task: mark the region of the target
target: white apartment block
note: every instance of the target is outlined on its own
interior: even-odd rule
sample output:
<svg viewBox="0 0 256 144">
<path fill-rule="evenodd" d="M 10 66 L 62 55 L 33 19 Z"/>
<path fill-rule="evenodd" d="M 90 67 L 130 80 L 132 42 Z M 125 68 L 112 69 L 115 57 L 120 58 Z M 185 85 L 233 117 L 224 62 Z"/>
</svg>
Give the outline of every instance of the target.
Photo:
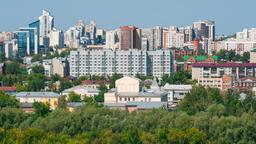
<svg viewBox="0 0 256 144">
<path fill-rule="evenodd" d="M 155 51 L 148 51 L 148 64 L 147 62 L 148 68 L 148 75 L 151 75 L 160 78 L 164 76 L 165 74 L 172 75 L 173 73 L 173 56 L 171 51 L 167 50 L 157 50 Z"/>
<path fill-rule="evenodd" d="M 108 49 L 98 50 L 91 50 L 79 49 L 76 51 L 71 51 L 69 59 L 70 69 L 70 75 L 75 77 L 79 77 L 85 75 L 112 75 L 116 73 L 119 74 L 134 76 L 137 74 L 146 75 L 150 75 L 155 76 L 161 78 L 165 74 L 172 75 L 173 71 L 173 59 L 172 52 L 169 50 L 145 51 L 138 50 L 132 49 L 128 51 L 120 50 L 112 50 Z"/>
<path fill-rule="evenodd" d="M 163 44 L 164 48 L 168 48 L 175 47 L 179 48 L 184 46 L 184 32 L 179 32 L 177 27 L 173 26 L 170 26 L 167 31 L 166 29 L 164 32 Z"/>
<path fill-rule="evenodd" d="M 57 30 L 55 29 L 51 31 L 50 34 L 50 47 L 54 47 L 63 48 L 64 46 L 64 35 L 62 31 L 61 30 Z"/>
<path fill-rule="evenodd" d="M 106 34 L 106 42 L 104 47 L 108 49 L 118 49 L 119 47 L 119 31 L 117 30 L 113 30 L 111 31 L 107 31 Z"/>
<path fill-rule="evenodd" d="M 44 45 L 45 41 L 44 43 L 46 37 L 48 37 L 48 39 L 50 35 L 50 31 L 53 29 L 54 25 L 54 20 L 53 16 L 51 16 L 49 12 L 45 10 L 43 10 L 43 12 L 41 16 L 39 17 L 40 23 L 40 45 Z"/>
<path fill-rule="evenodd" d="M 247 29 L 245 29 L 241 32 L 237 32 L 236 35 L 236 39 L 242 41 L 240 40 L 249 41 L 256 41 L 256 28 L 253 28 L 249 30 Z"/>
<path fill-rule="evenodd" d="M 79 30 L 77 29 L 75 28 L 77 27 L 71 27 L 67 30 L 69 31 L 66 31 L 64 36 L 65 42 L 66 47 L 73 48 L 79 48 L 80 46 L 80 37 L 81 35 Z"/>
<path fill-rule="evenodd" d="M 43 63 L 42 64 L 45 70 L 45 75 L 49 77 L 55 74 L 57 74 L 62 77 L 67 76 L 68 72 L 68 66 L 66 58 L 52 58 L 54 59 L 49 59 L 43 60 Z"/>
<path fill-rule="evenodd" d="M 249 52 L 255 48 L 256 46 L 256 41 L 239 40 L 234 39 L 231 39 L 227 41 L 222 42 L 224 43 L 224 49 L 227 50 L 235 50 L 237 54 L 243 54 L 245 52 Z"/>
</svg>

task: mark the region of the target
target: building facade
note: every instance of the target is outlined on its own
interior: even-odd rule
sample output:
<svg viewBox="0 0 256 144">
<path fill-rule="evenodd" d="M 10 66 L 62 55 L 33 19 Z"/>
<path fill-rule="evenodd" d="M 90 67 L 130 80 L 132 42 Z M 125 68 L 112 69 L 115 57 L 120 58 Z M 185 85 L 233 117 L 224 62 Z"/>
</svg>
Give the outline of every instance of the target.
<svg viewBox="0 0 256 144">
<path fill-rule="evenodd" d="M 38 102 L 47 103 L 49 104 L 51 109 L 56 109 L 56 108 L 58 104 L 58 100 L 60 97 L 60 95 L 56 93 L 50 92 L 20 92 L 15 95 L 17 100 L 19 100 L 21 104 L 22 103 L 28 103 L 33 104 L 31 103 Z"/>
<path fill-rule="evenodd" d="M 28 32 L 29 36 L 29 44 L 28 42 L 29 47 L 26 51 L 27 55 L 31 55 L 38 54 L 39 44 L 38 40 L 39 34 L 38 36 L 37 29 L 35 28 L 19 28 L 19 32 L 20 31 Z"/>
<path fill-rule="evenodd" d="M 255 77 L 256 75 L 256 64 L 254 63 L 223 63 L 225 64 L 217 63 L 194 63 L 196 64 L 192 64 L 192 79 L 205 78 L 220 78 L 224 76 L 222 75 L 227 75 L 231 76 L 236 79 L 242 78 L 245 77 Z"/>
<path fill-rule="evenodd" d="M 125 76 L 123 78 L 119 79 L 115 82 L 116 88 L 111 90 L 107 93 L 105 93 L 104 98 L 104 104 L 106 107 L 113 108 L 126 109 L 129 111 L 139 110 L 144 109 L 142 110 L 148 109 L 159 108 L 163 106 L 167 107 L 167 93 L 162 91 L 156 90 L 151 89 L 150 91 L 146 91 L 142 90 L 142 84 L 141 80 L 133 77 Z"/>
<path fill-rule="evenodd" d="M 76 51 L 71 51 L 69 59 L 70 67 L 70 75 L 75 77 L 79 77 L 85 75 L 109 75 L 118 74 L 129 75 L 134 76 L 138 74 L 143 75 L 150 75 L 155 76 L 161 78 L 164 74 L 173 75 L 173 60 L 172 51 L 168 50 L 147 51 L 135 50 L 112 50 L 108 49 L 100 50 L 84 50 L 80 49 Z"/>
<path fill-rule="evenodd" d="M 139 29 L 133 26 L 122 26 L 124 27 L 120 27 L 120 49 L 122 50 L 137 49 L 141 49 L 141 29 Z"/>
<path fill-rule="evenodd" d="M 110 49 L 118 49 L 119 47 L 119 30 L 110 30 L 112 31 L 107 31 L 106 33 L 106 37 L 105 48 Z"/>
<path fill-rule="evenodd" d="M 55 29 L 51 31 L 50 34 L 50 47 L 52 47 L 63 48 L 64 46 L 64 35 L 62 31 L 60 30 Z"/>
<path fill-rule="evenodd" d="M 49 41 L 50 33 L 54 26 L 54 20 L 53 16 L 51 16 L 49 12 L 45 10 L 43 10 L 42 14 L 39 18 L 40 24 L 40 45 L 45 46 L 43 47 L 48 47 L 49 45 Z"/>
<path fill-rule="evenodd" d="M 16 31 L 15 33 L 15 37 L 17 40 L 17 55 L 20 57 L 25 57 L 27 54 L 27 50 L 31 49 L 30 48 L 29 43 L 30 43 L 30 39 L 29 32 L 27 31 Z"/>
<path fill-rule="evenodd" d="M 80 36 L 80 31 L 75 28 L 77 27 L 70 27 L 65 33 L 65 37 L 64 35 L 65 41 L 65 46 L 71 48 L 79 48 L 80 46 L 80 40 L 81 34 Z"/>
</svg>

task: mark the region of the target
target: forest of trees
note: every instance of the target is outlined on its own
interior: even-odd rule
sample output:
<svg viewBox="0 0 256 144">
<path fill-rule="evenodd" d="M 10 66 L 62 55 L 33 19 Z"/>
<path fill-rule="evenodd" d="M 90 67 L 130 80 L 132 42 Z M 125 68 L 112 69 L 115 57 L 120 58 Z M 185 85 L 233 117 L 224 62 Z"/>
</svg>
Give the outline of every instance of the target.
<svg viewBox="0 0 256 144">
<path fill-rule="evenodd" d="M 234 50 L 221 50 L 217 53 L 217 57 L 218 56 L 220 60 L 225 61 L 240 61 L 244 63 L 245 63 L 249 62 L 250 58 L 250 52 L 244 52 L 241 56 L 240 54 L 236 54 L 236 51 Z"/>
<path fill-rule="evenodd" d="M 246 98 L 242 99 L 233 91 L 229 91 L 225 93 L 221 93 L 218 89 L 208 88 L 198 85 L 194 85 L 192 90 L 187 94 L 185 98 L 174 111 L 170 112 L 164 108 L 147 111 L 139 111 L 130 113 L 126 111 L 107 109 L 97 103 L 91 102 L 80 108 L 78 108 L 73 112 L 69 112 L 63 103 L 54 111 L 50 111 L 48 105 L 39 103 L 32 105 L 36 109 L 36 113 L 24 113 L 21 109 L 17 100 L 11 96 L 1 93 L 0 94 L 0 143 L 16 143 L 21 144 L 40 143 L 68 143 L 77 144 L 92 143 L 96 144 L 100 143 L 111 144 L 150 144 L 154 143 L 159 144 L 171 143 L 180 144 L 198 144 L 209 143 L 214 144 L 225 143 L 229 144 L 238 143 L 256 143 L 255 133 L 256 129 L 256 100 L 249 91 Z"/>
</svg>

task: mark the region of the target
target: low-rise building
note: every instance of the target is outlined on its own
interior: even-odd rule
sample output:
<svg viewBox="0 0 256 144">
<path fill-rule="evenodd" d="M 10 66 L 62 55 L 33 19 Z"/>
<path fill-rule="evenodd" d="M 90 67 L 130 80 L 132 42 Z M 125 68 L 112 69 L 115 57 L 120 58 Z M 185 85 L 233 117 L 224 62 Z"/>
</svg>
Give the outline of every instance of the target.
<svg viewBox="0 0 256 144">
<path fill-rule="evenodd" d="M 100 87 L 101 84 L 105 85 L 108 89 L 109 87 L 109 82 L 108 82 L 105 80 L 84 80 L 83 82 L 82 80 L 82 84 L 84 87 L 91 88 L 95 88 L 95 89 Z"/>
<path fill-rule="evenodd" d="M 167 106 L 167 93 L 163 91 L 158 90 L 160 91 L 155 90 L 142 88 L 142 81 L 136 78 L 126 76 L 116 81 L 116 87 L 115 89 L 111 89 L 108 93 L 105 93 L 104 98 L 104 105 L 107 107 L 112 108 L 116 108 L 127 109 L 132 111 L 132 109 L 140 109 L 139 107 L 142 105 L 146 105 L 150 107 L 151 109 L 153 108 L 157 108 L 154 106 L 162 106 L 166 103 Z"/>
<path fill-rule="evenodd" d="M 16 93 L 16 87 L 12 86 L 13 87 L 3 86 L 1 87 L 0 88 L 0 92 L 3 92 L 7 94 L 12 95 Z"/>
<path fill-rule="evenodd" d="M 213 88 L 217 88 L 221 90 L 225 90 L 232 89 L 234 87 L 235 79 L 234 80 L 231 76 L 225 75 L 223 77 L 217 78 L 219 77 L 211 78 L 199 78 L 197 79 L 198 83 L 204 86 Z"/>
<path fill-rule="evenodd" d="M 197 56 L 187 55 L 181 58 L 182 59 L 178 59 L 175 61 L 174 70 L 176 72 L 182 70 L 191 71 L 192 69 L 192 64 L 197 63 L 217 63 L 218 61 L 218 56 L 213 56 L 203 55 Z"/>
<path fill-rule="evenodd" d="M 55 109 L 56 108 L 58 104 L 58 100 L 60 97 L 60 95 L 56 93 L 52 92 L 21 92 L 16 94 L 15 95 L 17 100 L 18 100 L 22 103 L 31 103 L 38 102 L 49 103 L 49 104 L 51 108 L 51 109 Z"/>
<path fill-rule="evenodd" d="M 82 102 L 70 102 L 68 103 L 67 104 L 67 109 L 71 112 L 72 112 L 77 108 L 81 107 L 82 106 L 86 104 Z"/>
<path fill-rule="evenodd" d="M 77 85 L 79 86 L 75 86 L 71 88 L 67 89 L 62 92 L 61 91 L 61 95 L 63 95 L 68 96 L 69 94 L 69 93 L 73 92 L 79 95 L 80 95 L 80 96 L 82 100 L 86 97 L 92 97 L 99 94 L 99 92 L 98 88 L 92 88 L 86 87 L 82 85 Z"/>
<path fill-rule="evenodd" d="M 53 58 L 52 61 L 52 66 L 53 70 L 52 71 L 52 75 L 57 74 L 62 77 L 68 76 L 69 74 L 69 66 L 68 62 L 66 58 Z"/>
<path fill-rule="evenodd" d="M 236 81 L 235 86 L 238 90 L 239 89 L 240 92 L 245 92 L 249 90 L 253 90 L 254 87 L 256 87 L 256 78 L 254 77 L 244 77 L 246 78 L 241 78 Z"/>
<path fill-rule="evenodd" d="M 169 84 L 167 83 L 162 89 L 168 93 L 168 102 L 169 108 L 172 108 L 176 106 L 179 101 L 183 99 L 188 92 L 192 89 L 192 85 L 177 85 Z"/>
<path fill-rule="evenodd" d="M 256 77 L 256 63 L 196 63 L 192 64 L 192 78 L 193 80 L 197 80 L 199 78 L 220 78 L 224 76 L 222 75 L 229 75 L 237 79 L 245 77 Z"/>
</svg>

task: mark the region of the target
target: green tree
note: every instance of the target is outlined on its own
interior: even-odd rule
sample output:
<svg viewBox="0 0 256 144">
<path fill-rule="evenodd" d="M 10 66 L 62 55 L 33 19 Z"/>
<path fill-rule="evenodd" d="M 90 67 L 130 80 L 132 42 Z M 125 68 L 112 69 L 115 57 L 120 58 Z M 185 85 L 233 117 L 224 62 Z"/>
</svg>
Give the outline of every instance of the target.
<svg viewBox="0 0 256 144">
<path fill-rule="evenodd" d="M 14 96 L 10 96 L 10 95 L 3 93 L 5 92 L 0 92 L 0 108 L 9 107 L 15 108 L 19 108 L 20 107 L 20 103 L 18 101 Z"/>
<path fill-rule="evenodd" d="M 68 80 L 67 79 L 63 79 L 61 80 L 60 81 L 60 91 L 63 91 L 64 90 L 72 87 L 72 83 Z"/>
<path fill-rule="evenodd" d="M 49 113 L 51 112 L 49 103 L 35 102 L 34 101 L 33 105 L 32 105 L 35 110 L 36 114 L 39 116 L 45 116 Z"/>
<path fill-rule="evenodd" d="M 208 88 L 206 88 L 200 85 L 194 85 L 192 89 L 189 93 L 187 93 L 185 98 L 181 102 L 178 107 L 181 110 L 193 115 L 200 111 L 205 111 L 208 107 L 210 105 L 216 103 L 220 103 L 223 101 L 218 89 Z"/>
<path fill-rule="evenodd" d="M 166 74 L 162 77 L 161 84 L 159 85 L 163 86 L 167 83 L 172 83 L 172 79 L 170 75 Z"/>
<path fill-rule="evenodd" d="M 174 84 L 189 84 L 192 77 L 191 73 L 187 71 L 179 71 L 175 73 L 172 81 Z"/>
<path fill-rule="evenodd" d="M 115 81 L 123 77 L 123 75 L 121 74 L 114 74 L 109 78 L 110 82 L 110 87 L 109 85 L 110 89 L 112 88 L 115 88 Z"/>
<path fill-rule="evenodd" d="M 65 109 L 67 108 L 67 103 L 66 96 L 61 96 L 58 100 L 58 108 Z"/>
<path fill-rule="evenodd" d="M 27 72 L 26 68 L 19 64 L 20 63 L 14 62 L 7 62 L 3 65 L 5 65 L 4 68 L 4 74 L 10 74 L 14 75 L 23 74 L 27 74 Z"/>
<path fill-rule="evenodd" d="M 95 101 L 98 102 L 104 102 L 104 92 L 100 91 L 102 92 L 99 92 L 99 94 L 95 96 L 94 97 Z"/>
<path fill-rule="evenodd" d="M 250 52 L 244 52 L 241 58 L 241 61 L 245 63 L 249 61 L 250 59 Z"/>
<path fill-rule="evenodd" d="M 43 66 L 42 65 L 39 65 L 32 67 L 32 73 L 37 74 L 44 74 L 45 70 Z"/>
<path fill-rule="evenodd" d="M 81 102 L 81 98 L 80 95 L 79 95 L 74 92 L 70 92 L 68 96 L 68 101 L 71 102 Z"/>
<path fill-rule="evenodd" d="M 46 79 L 45 75 L 41 74 L 32 74 L 29 76 L 28 87 L 28 91 L 39 91 L 43 89 L 44 89 L 45 85 Z"/>
<path fill-rule="evenodd" d="M 28 87 L 26 84 L 15 83 L 17 84 L 13 85 L 16 87 L 16 92 L 20 92 L 27 91 Z"/>
</svg>

